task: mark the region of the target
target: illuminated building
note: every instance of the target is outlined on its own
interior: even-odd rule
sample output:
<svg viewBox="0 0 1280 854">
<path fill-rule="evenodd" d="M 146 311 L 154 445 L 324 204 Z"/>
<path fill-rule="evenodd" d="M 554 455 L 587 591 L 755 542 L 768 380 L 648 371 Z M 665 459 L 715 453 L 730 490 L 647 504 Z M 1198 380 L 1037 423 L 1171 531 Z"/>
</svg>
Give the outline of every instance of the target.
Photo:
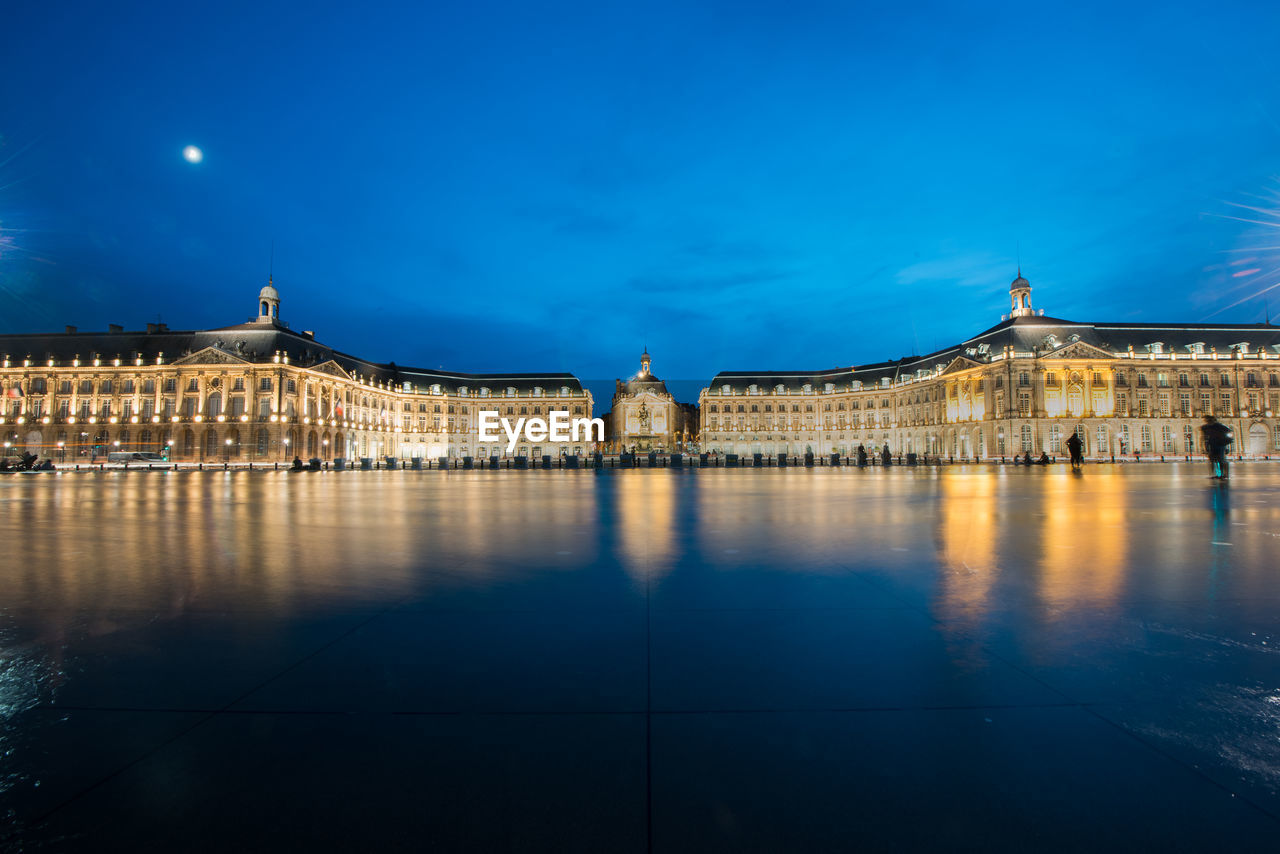
<svg viewBox="0 0 1280 854">
<path fill-rule="evenodd" d="M 129 332 L 112 325 L 108 331 L 0 336 L 0 430 L 9 456 L 25 451 L 72 462 L 116 451 L 150 451 L 183 461 L 276 461 L 293 459 L 422 458 L 504 455 L 506 443 L 478 443 L 478 412 L 493 409 L 504 415 L 549 417 L 553 410 L 590 418 L 593 399 L 572 374 L 564 373 L 473 374 L 414 369 L 362 360 L 319 343 L 311 331 L 294 331 L 280 319 L 280 293 L 269 283 L 259 294 L 255 319 L 214 330 L 177 332 L 161 324 L 148 324 L 145 331 Z M 590 449 L 547 442 L 540 446 L 520 445 L 516 454 L 556 454 Z"/>
<path fill-rule="evenodd" d="M 657 451 L 680 452 L 688 450 L 695 439 L 698 421 L 695 406 L 677 402 L 662 380 L 651 373 L 651 357 L 646 350 L 642 353 L 640 371 L 628 380 L 617 380 L 610 413 L 605 416 L 607 446 L 610 451 Z"/>
<path fill-rule="evenodd" d="M 1280 453 L 1280 330 L 1269 324 L 1084 323 L 1047 317 L 1031 308 L 1031 284 L 1019 274 L 1010 287 L 1011 311 L 997 325 L 957 345 L 923 356 L 824 371 L 722 372 L 699 397 L 702 448 L 727 453 L 851 454 L 862 444 L 871 452 L 888 444 L 892 453 L 983 459 L 1065 454 L 1065 441 L 1079 432 L 1086 455 L 1099 458 L 1122 454 L 1181 455 L 1202 452 L 1199 428 L 1204 415 L 1215 415 L 1236 433 L 1234 452 L 1258 457 Z"/>
</svg>

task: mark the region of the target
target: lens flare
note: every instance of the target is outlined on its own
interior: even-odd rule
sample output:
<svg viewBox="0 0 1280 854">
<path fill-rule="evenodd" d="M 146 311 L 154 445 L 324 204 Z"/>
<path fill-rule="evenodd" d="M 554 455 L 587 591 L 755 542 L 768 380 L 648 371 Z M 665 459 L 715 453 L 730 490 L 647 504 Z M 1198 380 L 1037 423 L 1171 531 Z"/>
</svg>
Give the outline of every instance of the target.
<svg viewBox="0 0 1280 854">
<path fill-rule="evenodd" d="M 1280 186 L 1272 186 L 1252 199 L 1257 203 L 1229 202 L 1224 203 L 1238 212 L 1233 214 L 1212 214 L 1217 217 L 1241 223 L 1247 226 L 1243 238 L 1247 245 L 1229 251 L 1236 256 L 1222 267 L 1227 285 L 1222 295 L 1239 296 L 1233 301 L 1206 316 L 1212 317 L 1249 302 L 1263 299 L 1266 294 L 1280 288 L 1280 246 L 1275 245 L 1280 231 Z"/>
<path fill-rule="evenodd" d="M 183 150 L 183 156 L 186 161 L 193 164 L 200 163 L 203 159 L 203 153 L 201 149 L 193 145 L 187 145 Z"/>
</svg>

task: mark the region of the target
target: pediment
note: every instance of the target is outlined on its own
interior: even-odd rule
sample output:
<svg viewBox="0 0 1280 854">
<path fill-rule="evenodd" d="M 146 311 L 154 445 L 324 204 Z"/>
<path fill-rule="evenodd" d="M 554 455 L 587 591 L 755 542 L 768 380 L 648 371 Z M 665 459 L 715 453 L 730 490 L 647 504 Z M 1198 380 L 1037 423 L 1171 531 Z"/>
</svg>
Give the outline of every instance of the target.
<svg viewBox="0 0 1280 854">
<path fill-rule="evenodd" d="M 955 373 L 979 367 L 983 367 L 983 363 L 978 362 L 963 356 L 957 356 L 943 369 L 942 373 L 945 374 Z"/>
<path fill-rule="evenodd" d="M 663 404 L 672 402 L 673 398 L 669 393 L 664 395 L 650 390 L 643 390 L 635 394 L 617 396 L 615 399 L 621 402 L 641 402 L 659 404 Z"/>
<path fill-rule="evenodd" d="M 226 365 L 235 365 L 250 364 L 249 360 L 240 357 L 214 346 L 209 346 L 175 360 L 173 365 L 194 365 L 203 364 Z"/>
<path fill-rule="evenodd" d="M 1049 359 L 1110 359 L 1115 358 L 1113 354 L 1100 348 L 1081 341 L 1076 341 L 1063 346 L 1045 354 L 1042 358 Z"/>
<path fill-rule="evenodd" d="M 351 375 L 335 361 L 331 359 L 318 365 L 312 367 L 311 370 L 345 379 L 351 379 Z"/>
</svg>

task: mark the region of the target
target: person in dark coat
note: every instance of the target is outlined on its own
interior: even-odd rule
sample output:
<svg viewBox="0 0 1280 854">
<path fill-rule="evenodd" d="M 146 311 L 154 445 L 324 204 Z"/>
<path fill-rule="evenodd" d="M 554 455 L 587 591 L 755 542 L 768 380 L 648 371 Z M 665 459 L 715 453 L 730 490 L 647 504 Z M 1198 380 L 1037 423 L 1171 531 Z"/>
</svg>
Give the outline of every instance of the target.
<svg viewBox="0 0 1280 854">
<path fill-rule="evenodd" d="M 885 443 L 881 453 L 882 465 L 886 467 L 892 465 L 892 457 L 887 443 Z"/>
<path fill-rule="evenodd" d="M 864 445 L 860 444 L 857 449 L 857 465 L 860 467 L 866 467 L 868 463 L 868 456 Z"/>
<path fill-rule="evenodd" d="M 1024 453 L 1023 462 L 1024 466 L 1028 466 L 1032 465 L 1032 461 L 1031 456 L 1029 451 Z"/>
<path fill-rule="evenodd" d="M 1083 443 L 1077 430 L 1067 440 L 1065 444 L 1069 452 L 1071 465 L 1074 471 L 1080 469 L 1082 465 L 1082 451 Z"/>
<path fill-rule="evenodd" d="M 1227 455 L 1227 450 L 1233 442 L 1233 434 L 1227 426 L 1218 421 L 1214 416 L 1206 415 L 1201 430 L 1204 444 L 1211 467 L 1211 475 L 1214 479 L 1227 480 L 1229 465 Z"/>
</svg>

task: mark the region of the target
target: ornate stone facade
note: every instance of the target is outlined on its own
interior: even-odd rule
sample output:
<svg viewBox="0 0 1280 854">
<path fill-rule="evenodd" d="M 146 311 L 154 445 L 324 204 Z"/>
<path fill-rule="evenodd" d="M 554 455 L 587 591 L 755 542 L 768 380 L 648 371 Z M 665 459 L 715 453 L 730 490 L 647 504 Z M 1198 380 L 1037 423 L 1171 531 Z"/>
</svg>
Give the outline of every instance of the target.
<svg viewBox="0 0 1280 854">
<path fill-rule="evenodd" d="M 893 454 L 912 453 L 979 459 L 1065 454 L 1065 439 L 1078 430 L 1088 457 L 1134 454 L 1177 456 L 1202 452 L 1199 428 L 1204 414 L 1216 415 L 1236 433 L 1233 452 L 1255 457 L 1280 455 L 1280 329 L 1267 324 L 1160 324 L 1082 323 L 1048 317 L 1031 309 L 1031 285 L 1020 273 L 1010 286 L 1011 312 L 999 324 L 958 345 L 925 356 L 826 371 L 720 373 L 700 395 L 703 449 L 730 453 L 851 454 L 862 444 L 871 452 L 887 444 Z"/>
<path fill-rule="evenodd" d="M 642 353 L 640 371 L 629 380 L 617 380 L 610 413 L 606 418 L 607 447 L 611 451 L 655 451 L 681 452 L 691 449 L 697 425 L 696 411 L 693 407 L 677 402 L 662 380 L 651 373 L 651 357 L 646 351 Z"/>
<path fill-rule="evenodd" d="M 478 413 L 485 409 L 513 415 L 543 415 L 562 410 L 572 417 L 591 417 L 592 397 L 571 373 L 470 374 L 405 368 L 355 358 L 317 342 L 311 332 L 295 332 L 279 319 L 280 295 L 270 283 L 259 294 L 256 318 L 238 325 L 208 331 L 174 332 L 160 324 L 149 324 L 145 332 L 128 332 L 113 326 L 105 333 L 81 333 L 70 327 L 60 334 L 0 336 L 0 430 L 7 456 L 27 451 L 69 462 L 99 459 L 112 451 L 149 451 L 182 461 L 279 461 L 300 458 L 424 458 L 505 455 L 505 443 L 482 445 L 478 440 Z M 586 452 L 592 448 L 547 442 L 536 447 L 523 442 L 516 454 Z"/>
</svg>

